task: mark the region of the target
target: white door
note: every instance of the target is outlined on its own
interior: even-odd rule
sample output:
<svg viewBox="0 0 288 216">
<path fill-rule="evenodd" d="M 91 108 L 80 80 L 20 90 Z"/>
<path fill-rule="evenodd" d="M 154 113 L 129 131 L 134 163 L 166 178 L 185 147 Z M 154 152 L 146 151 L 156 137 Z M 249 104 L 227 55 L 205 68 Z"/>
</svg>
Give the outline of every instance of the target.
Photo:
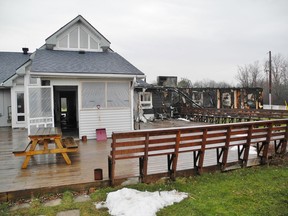
<svg viewBox="0 0 288 216">
<path fill-rule="evenodd" d="M 52 87 L 50 86 L 29 86 L 28 89 L 28 134 L 30 134 L 31 129 L 41 127 L 54 127 L 54 120 L 52 91 Z"/>
</svg>

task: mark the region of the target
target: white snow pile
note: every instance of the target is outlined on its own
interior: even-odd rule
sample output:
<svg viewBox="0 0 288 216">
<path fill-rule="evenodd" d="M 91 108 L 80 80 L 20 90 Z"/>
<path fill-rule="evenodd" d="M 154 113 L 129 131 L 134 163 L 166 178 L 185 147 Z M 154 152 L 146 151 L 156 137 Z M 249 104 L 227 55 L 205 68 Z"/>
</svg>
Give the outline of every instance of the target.
<svg viewBox="0 0 288 216">
<path fill-rule="evenodd" d="M 133 189 L 124 188 L 114 192 L 109 193 L 107 196 L 106 202 L 97 203 L 95 204 L 97 209 L 102 208 L 109 208 L 109 214 L 115 216 L 155 216 L 157 211 L 164 207 L 168 206 L 173 204 L 179 202 L 188 197 L 188 193 L 179 192 L 175 190 L 170 191 L 144 192 Z"/>
<path fill-rule="evenodd" d="M 190 120 L 183 118 L 178 118 L 178 120 L 189 122 L 190 122 Z"/>
</svg>

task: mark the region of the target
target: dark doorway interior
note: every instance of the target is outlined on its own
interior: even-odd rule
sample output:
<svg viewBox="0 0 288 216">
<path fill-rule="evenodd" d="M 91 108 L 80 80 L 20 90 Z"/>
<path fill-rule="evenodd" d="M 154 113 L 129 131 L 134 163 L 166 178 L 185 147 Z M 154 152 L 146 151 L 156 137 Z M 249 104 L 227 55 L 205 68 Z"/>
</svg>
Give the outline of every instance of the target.
<svg viewBox="0 0 288 216">
<path fill-rule="evenodd" d="M 78 133 L 77 114 L 77 86 L 55 86 L 54 89 L 54 104 L 55 124 L 57 127 L 61 127 L 63 133 L 69 134 L 73 134 L 74 137 L 75 133 L 79 134 Z"/>
</svg>

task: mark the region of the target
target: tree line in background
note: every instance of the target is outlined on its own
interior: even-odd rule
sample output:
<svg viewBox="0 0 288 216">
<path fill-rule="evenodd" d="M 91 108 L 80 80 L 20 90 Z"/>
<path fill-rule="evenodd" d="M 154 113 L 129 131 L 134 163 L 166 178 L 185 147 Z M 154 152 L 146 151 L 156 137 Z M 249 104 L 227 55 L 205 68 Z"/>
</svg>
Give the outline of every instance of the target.
<svg viewBox="0 0 288 216">
<path fill-rule="evenodd" d="M 264 104 L 269 104 L 269 60 L 265 60 L 261 65 L 258 60 L 253 63 L 242 66 L 238 66 L 238 70 L 235 77 L 238 82 L 236 87 L 242 87 L 247 88 L 258 87 L 263 88 L 263 96 Z M 271 93 L 272 97 L 272 105 L 285 105 L 286 101 L 288 102 L 288 59 L 281 54 L 277 54 L 271 56 L 271 63 L 272 89 Z M 187 78 L 182 78 L 178 83 L 178 87 L 189 88 L 193 87 L 194 88 L 227 88 L 232 87 L 230 84 L 223 81 L 222 82 L 218 82 L 210 80 L 197 81 L 193 83 Z"/>
</svg>

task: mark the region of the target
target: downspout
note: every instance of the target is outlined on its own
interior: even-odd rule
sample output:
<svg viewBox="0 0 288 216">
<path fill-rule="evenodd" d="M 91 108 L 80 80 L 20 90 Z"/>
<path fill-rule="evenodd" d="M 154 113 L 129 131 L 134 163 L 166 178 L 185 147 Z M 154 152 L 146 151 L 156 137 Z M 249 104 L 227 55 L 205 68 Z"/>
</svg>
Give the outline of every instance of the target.
<svg viewBox="0 0 288 216">
<path fill-rule="evenodd" d="M 135 75 L 131 84 L 131 98 L 130 96 L 131 102 L 131 127 L 133 131 L 134 129 L 134 90 L 136 82 L 136 77 Z"/>
</svg>

